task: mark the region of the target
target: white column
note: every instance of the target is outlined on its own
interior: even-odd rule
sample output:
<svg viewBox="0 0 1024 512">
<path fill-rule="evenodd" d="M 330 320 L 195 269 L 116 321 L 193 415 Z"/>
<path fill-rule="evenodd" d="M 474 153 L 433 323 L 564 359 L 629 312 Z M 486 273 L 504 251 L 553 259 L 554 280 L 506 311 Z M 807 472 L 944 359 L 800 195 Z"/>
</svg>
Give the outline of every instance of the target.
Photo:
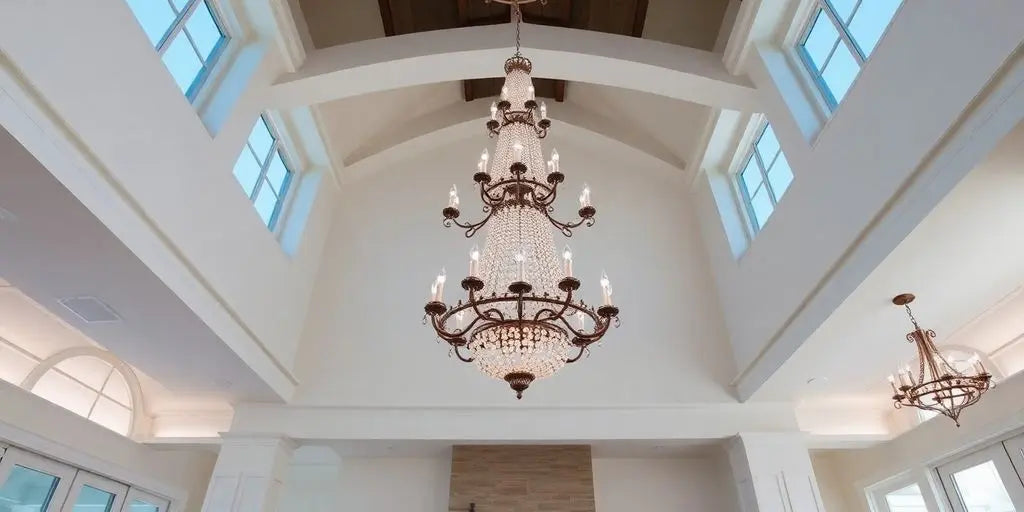
<svg viewBox="0 0 1024 512">
<path fill-rule="evenodd" d="M 282 437 L 229 437 L 224 438 L 202 508 L 202 512 L 275 512 L 279 510 L 281 490 L 287 476 L 295 445 L 290 439 Z"/>
<path fill-rule="evenodd" d="M 798 432 L 781 433 L 742 433 L 730 440 L 727 445 L 730 463 L 735 480 L 742 512 L 825 512 L 823 506 L 806 445 L 805 435 Z"/>
<path fill-rule="evenodd" d="M 322 446 L 304 446 L 295 450 L 294 456 L 289 469 L 289 474 L 282 493 L 281 510 L 286 511 L 319 512 L 334 512 L 338 510 L 341 496 L 340 487 L 340 468 L 341 460 L 333 449 Z"/>
</svg>

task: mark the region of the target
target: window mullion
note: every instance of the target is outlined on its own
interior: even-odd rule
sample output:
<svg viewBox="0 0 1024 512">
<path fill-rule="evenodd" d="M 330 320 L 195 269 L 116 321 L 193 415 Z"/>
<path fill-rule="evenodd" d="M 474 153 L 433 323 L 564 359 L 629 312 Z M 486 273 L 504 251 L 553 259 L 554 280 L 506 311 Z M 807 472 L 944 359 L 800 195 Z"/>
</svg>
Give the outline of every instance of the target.
<svg viewBox="0 0 1024 512">
<path fill-rule="evenodd" d="M 767 192 L 773 208 L 777 204 L 777 200 L 775 196 L 774 191 L 768 181 L 767 169 L 759 152 L 755 148 L 754 152 L 761 175 L 763 186 Z"/>
<path fill-rule="evenodd" d="M 859 67 L 863 67 L 864 63 L 866 59 L 850 34 L 848 28 L 847 24 L 840 20 L 830 11 L 830 17 L 837 29 L 841 40 L 845 43 L 857 62 Z M 851 20 L 858 10 L 862 0 L 859 0 L 852 12 L 850 19 Z M 832 49 L 834 54 L 835 48 Z M 824 64 L 821 69 L 824 69 Z"/>
</svg>

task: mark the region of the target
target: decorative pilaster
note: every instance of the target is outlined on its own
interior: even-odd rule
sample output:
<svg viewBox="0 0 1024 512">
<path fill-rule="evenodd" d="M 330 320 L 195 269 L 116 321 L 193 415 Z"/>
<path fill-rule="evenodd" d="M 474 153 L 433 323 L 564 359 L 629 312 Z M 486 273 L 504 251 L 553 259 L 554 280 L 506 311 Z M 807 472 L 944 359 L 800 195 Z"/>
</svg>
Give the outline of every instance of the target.
<svg viewBox="0 0 1024 512">
<path fill-rule="evenodd" d="M 279 510 L 281 491 L 287 475 L 295 446 L 290 439 L 282 437 L 225 437 L 214 469 L 201 512 L 275 512 Z"/>
<path fill-rule="evenodd" d="M 742 512 L 825 512 L 816 480 L 808 453 L 804 433 L 793 432 L 789 433 L 742 433 L 728 442 L 729 461 L 736 483 Z"/>
</svg>

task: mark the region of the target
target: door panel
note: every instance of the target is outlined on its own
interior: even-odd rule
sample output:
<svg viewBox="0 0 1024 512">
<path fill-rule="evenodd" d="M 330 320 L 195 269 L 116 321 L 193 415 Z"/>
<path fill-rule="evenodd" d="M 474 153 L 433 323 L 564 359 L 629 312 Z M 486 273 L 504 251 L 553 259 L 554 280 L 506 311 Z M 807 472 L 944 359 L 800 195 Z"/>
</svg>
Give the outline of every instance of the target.
<svg viewBox="0 0 1024 512">
<path fill-rule="evenodd" d="M 938 470 L 945 491 L 955 512 L 1024 512 L 1024 488 L 1002 444 L 997 444 L 942 466 Z"/>
<path fill-rule="evenodd" d="M 168 512 L 169 508 L 169 501 L 132 488 L 129 491 L 121 512 Z"/>
<path fill-rule="evenodd" d="M 59 510 L 66 498 L 75 473 L 75 469 L 15 448 L 7 448 L 0 466 L 0 512 L 55 512 Z"/>
<path fill-rule="evenodd" d="M 67 499 L 63 505 L 62 512 L 120 512 L 128 490 L 127 486 L 81 470 L 76 475 Z"/>
</svg>

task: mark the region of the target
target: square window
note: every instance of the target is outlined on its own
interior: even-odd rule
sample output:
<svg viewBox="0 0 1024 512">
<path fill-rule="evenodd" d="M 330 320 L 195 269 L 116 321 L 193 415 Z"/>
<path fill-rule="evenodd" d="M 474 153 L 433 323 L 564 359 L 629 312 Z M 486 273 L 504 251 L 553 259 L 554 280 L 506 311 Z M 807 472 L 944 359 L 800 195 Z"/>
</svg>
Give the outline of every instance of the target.
<svg viewBox="0 0 1024 512">
<path fill-rule="evenodd" d="M 807 31 L 797 50 L 805 65 L 817 82 L 822 93 L 831 108 L 836 108 L 846 95 L 860 71 L 864 61 L 872 53 L 903 0 L 817 0 L 818 7 L 814 11 Z"/>
<path fill-rule="evenodd" d="M 258 192 L 254 203 L 255 207 L 261 218 L 268 227 L 272 227 L 272 222 L 274 219 L 274 215 L 278 202 L 278 198 L 270 186 L 265 181 Z"/>
<path fill-rule="evenodd" d="M 859 0 L 828 0 L 828 1 L 839 20 L 841 20 L 844 24 L 849 21 L 854 10 L 857 6 Z M 868 3 L 874 0 L 866 0 Z"/>
<path fill-rule="evenodd" d="M 741 177 L 746 191 L 749 193 L 757 189 L 762 184 L 762 174 L 755 158 L 751 155 L 748 159 L 747 163 L 744 169 L 741 173 Z"/>
<path fill-rule="evenodd" d="M 262 165 L 267 157 L 274 143 L 274 138 L 262 116 L 260 116 L 253 128 L 248 139 L 249 144 Z"/>
<path fill-rule="evenodd" d="M 233 173 L 247 196 L 251 197 L 261 174 L 261 167 L 248 149 L 244 148 L 235 164 Z"/>
<path fill-rule="evenodd" d="M 202 63 L 188 39 L 183 32 L 179 32 L 170 43 L 163 55 L 162 60 L 183 93 L 187 95 L 203 67 Z"/>
<path fill-rule="evenodd" d="M 774 193 L 776 202 L 780 200 L 793 180 L 793 175 L 785 155 L 780 152 L 774 164 L 767 172 L 768 182 L 770 187 Z"/>
<path fill-rule="evenodd" d="M 774 207 L 766 187 L 762 187 L 755 192 L 751 199 L 751 209 L 758 229 L 762 229 L 768 217 L 772 214 Z"/>
<path fill-rule="evenodd" d="M 815 20 L 810 29 L 802 45 L 805 51 L 816 71 L 820 71 L 826 63 L 833 50 L 839 41 L 839 34 L 834 25 L 824 10 L 818 8 Z"/>
<path fill-rule="evenodd" d="M 185 28 L 194 43 L 195 47 L 203 62 L 206 62 L 214 52 L 223 37 L 222 33 L 215 20 L 206 1 L 202 1 L 196 8 L 186 24 Z"/>
<path fill-rule="evenodd" d="M 861 50 L 865 58 L 870 56 L 884 32 L 890 23 L 901 3 L 901 0 L 873 0 L 869 1 L 863 0 L 849 25 L 849 33 Z"/>
<path fill-rule="evenodd" d="M 280 152 L 278 150 L 271 158 L 271 160 L 267 170 L 267 179 L 274 192 L 280 194 L 285 183 L 289 172 L 283 162 Z"/>
<path fill-rule="evenodd" d="M 859 64 L 846 44 L 840 44 L 822 72 L 822 78 L 832 96 L 837 106 L 844 98 L 860 70 Z"/>
<path fill-rule="evenodd" d="M 761 158 L 762 164 L 767 167 L 771 166 L 773 161 L 780 150 L 780 144 L 770 124 L 766 126 L 756 144 L 756 148 L 758 153 Z"/>
<path fill-rule="evenodd" d="M 134 14 L 153 46 L 157 46 L 167 33 L 175 22 L 177 15 L 166 1 L 154 0 L 127 0 L 128 5 Z"/>
</svg>

